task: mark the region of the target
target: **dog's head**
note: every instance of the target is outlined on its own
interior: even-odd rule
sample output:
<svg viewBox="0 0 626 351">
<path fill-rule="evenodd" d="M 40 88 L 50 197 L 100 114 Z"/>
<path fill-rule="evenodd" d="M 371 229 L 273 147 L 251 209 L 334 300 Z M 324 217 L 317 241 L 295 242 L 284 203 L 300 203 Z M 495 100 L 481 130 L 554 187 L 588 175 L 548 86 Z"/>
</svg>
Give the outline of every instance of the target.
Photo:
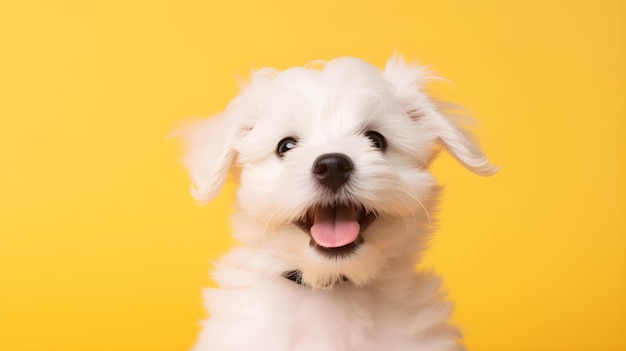
<svg viewBox="0 0 626 351">
<path fill-rule="evenodd" d="M 282 71 L 263 69 L 253 74 L 251 81 L 220 116 L 191 124 L 177 132 L 187 144 L 187 153 L 184 161 L 193 183 L 190 191 L 199 202 L 207 203 L 219 193 L 230 169 L 236 170 L 239 180 L 238 200 L 240 209 L 235 220 L 237 238 L 245 244 L 266 252 L 287 268 L 300 270 L 304 283 L 314 287 L 326 287 L 346 277 L 355 284 L 365 284 L 383 272 L 390 263 L 404 252 L 414 251 L 423 240 L 437 188 L 428 166 L 437 151 L 437 145 L 442 145 L 469 170 L 482 175 L 490 175 L 496 171 L 469 136 L 446 117 L 423 91 L 423 86 L 430 77 L 424 68 L 406 64 L 401 57 L 393 57 L 382 71 L 357 58 L 340 58 L 315 68 L 295 68 Z"/>
</svg>

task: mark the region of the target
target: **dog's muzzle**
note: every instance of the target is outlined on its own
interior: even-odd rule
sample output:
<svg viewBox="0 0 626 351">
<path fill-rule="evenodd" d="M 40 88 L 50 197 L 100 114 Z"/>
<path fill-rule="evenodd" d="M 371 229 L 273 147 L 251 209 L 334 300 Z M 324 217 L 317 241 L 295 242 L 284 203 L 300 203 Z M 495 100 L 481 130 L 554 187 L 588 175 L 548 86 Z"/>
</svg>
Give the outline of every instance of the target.
<svg viewBox="0 0 626 351">
<path fill-rule="evenodd" d="M 353 253 L 363 242 L 362 233 L 375 218 L 375 214 L 367 211 L 363 206 L 353 202 L 354 203 L 342 203 L 320 204 L 312 207 L 307 212 L 296 224 L 311 237 L 310 245 L 319 252 L 331 257 L 344 256 Z M 315 161 L 312 168 L 312 173 L 320 185 L 336 194 L 349 180 L 354 170 L 353 164 L 349 157 L 340 153 L 330 153 L 319 156 Z"/>
</svg>

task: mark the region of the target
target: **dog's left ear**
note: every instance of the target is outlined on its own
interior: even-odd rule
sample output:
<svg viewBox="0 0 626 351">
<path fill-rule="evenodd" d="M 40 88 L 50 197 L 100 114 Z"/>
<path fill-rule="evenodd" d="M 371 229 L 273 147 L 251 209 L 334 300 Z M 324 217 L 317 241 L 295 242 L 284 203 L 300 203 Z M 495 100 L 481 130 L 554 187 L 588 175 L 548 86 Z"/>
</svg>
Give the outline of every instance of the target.
<svg viewBox="0 0 626 351">
<path fill-rule="evenodd" d="M 430 81 L 442 78 L 431 75 L 426 68 L 411 64 L 407 65 L 402 56 L 395 55 L 387 62 L 384 73 L 387 79 L 396 87 L 399 99 L 410 117 L 417 122 L 422 123 L 435 134 L 434 137 L 440 140 L 445 148 L 462 164 L 470 171 L 483 176 L 489 176 L 494 174 L 498 171 L 499 167 L 492 165 L 474 141 L 469 133 L 453 123 L 437 106 L 423 90 L 424 85 Z"/>
</svg>

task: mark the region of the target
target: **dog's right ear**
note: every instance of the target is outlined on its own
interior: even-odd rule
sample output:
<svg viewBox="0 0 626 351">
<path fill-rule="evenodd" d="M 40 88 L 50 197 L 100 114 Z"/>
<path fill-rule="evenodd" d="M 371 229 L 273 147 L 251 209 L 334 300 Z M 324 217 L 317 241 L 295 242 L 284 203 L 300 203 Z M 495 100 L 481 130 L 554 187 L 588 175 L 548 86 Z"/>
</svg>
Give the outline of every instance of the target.
<svg viewBox="0 0 626 351">
<path fill-rule="evenodd" d="M 226 180 L 231 165 L 235 157 L 234 142 L 238 136 L 240 129 L 236 119 L 226 113 L 206 119 L 187 122 L 171 134 L 170 137 L 180 138 L 183 144 L 184 150 L 183 162 L 189 173 L 192 183 L 190 190 L 192 195 L 199 204 L 207 204 L 219 194 Z"/>
</svg>

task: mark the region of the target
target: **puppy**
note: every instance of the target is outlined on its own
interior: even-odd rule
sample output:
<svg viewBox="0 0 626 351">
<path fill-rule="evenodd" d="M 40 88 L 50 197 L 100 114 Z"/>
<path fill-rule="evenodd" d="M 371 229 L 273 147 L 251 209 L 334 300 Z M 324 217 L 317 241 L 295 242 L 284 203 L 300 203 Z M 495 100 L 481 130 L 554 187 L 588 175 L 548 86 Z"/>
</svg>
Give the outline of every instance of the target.
<svg viewBox="0 0 626 351">
<path fill-rule="evenodd" d="M 406 63 L 401 56 L 393 56 L 383 71 L 359 59 L 346 57 L 301 68 L 293 68 L 283 71 L 267 68 L 257 71 L 222 115 L 188 124 L 174 133 L 186 144 L 184 162 L 192 181 L 191 193 L 199 203 L 206 203 L 217 197 L 230 169 L 238 180 L 238 208 L 233 219 L 234 236 L 240 244 L 217 263 L 213 277 L 219 288 L 206 290 L 205 297 L 210 317 L 205 322 L 194 351 L 237 351 L 242 350 L 297 351 L 463 350 L 459 330 L 447 322 L 453 307 L 441 290 L 441 279 L 432 272 L 415 270 L 431 233 L 432 216 L 439 188 L 428 167 L 441 145 L 469 170 L 480 175 L 491 175 L 496 171 L 468 134 L 453 123 L 424 91 L 424 84 L 433 77 L 422 67 Z"/>
</svg>

